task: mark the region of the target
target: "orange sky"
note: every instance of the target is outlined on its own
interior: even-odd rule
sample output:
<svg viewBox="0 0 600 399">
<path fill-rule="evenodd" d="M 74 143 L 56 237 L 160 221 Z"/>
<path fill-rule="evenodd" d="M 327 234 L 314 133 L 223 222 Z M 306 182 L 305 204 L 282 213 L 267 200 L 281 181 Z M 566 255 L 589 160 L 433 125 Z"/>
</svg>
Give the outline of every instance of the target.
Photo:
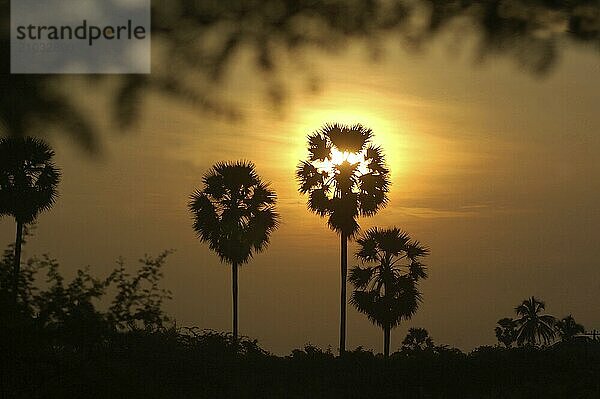
<svg viewBox="0 0 600 399">
<path fill-rule="evenodd" d="M 68 90 L 81 91 L 82 102 L 104 128 L 103 153 L 95 160 L 84 157 L 77 146 L 62 139 L 53 141 L 64 173 L 60 199 L 52 211 L 40 217 L 35 239 L 25 248 L 25 256 L 47 252 L 59 259 L 67 274 L 88 264 L 97 275 L 108 274 L 118 256 L 123 255 L 131 265 L 145 253 L 154 254 L 171 247 L 178 251 L 168 260 L 165 283 L 175 294 L 167 309 L 181 323 L 220 330 L 230 330 L 230 272 L 205 245 L 195 240 L 186 203 L 204 171 L 216 161 L 245 158 L 255 162 L 259 172 L 277 191 L 283 224 L 273 237 L 270 249 L 240 271 L 240 333 L 257 338 L 268 349 L 281 355 L 308 342 L 336 349 L 338 327 L 339 241 L 320 218 L 307 212 L 294 180 L 294 167 L 305 155 L 306 135 L 326 121 L 359 122 L 375 130 L 374 141 L 384 147 L 392 173 L 391 204 L 374 218 L 360 220 L 361 227 L 397 225 L 431 247 L 430 278 L 422 284 L 425 301 L 414 319 L 392 332 L 392 349 L 396 349 L 409 326 L 426 327 L 437 342 L 465 348 L 495 343 L 493 329 L 497 319 L 512 315 L 512 309 L 526 296 L 535 295 L 547 301 L 547 311 L 561 317 L 570 313 L 588 328 L 600 328 L 600 316 L 594 305 L 600 291 L 600 247 L 596 230 L 600 220 L 600 117 L 596 109 L 600 96 L 600 72 L 597 55 L 574 48 L 567 49 L 550 75 L 540 78 L 521 71 L 509 60 L 498 58 L 476 66 L 469 51 L 456 55 L 441 41 L 419 55 L 394 49 L 376 64 L 357 45 L 341 55 L 316 57 L 310 67 L 322 83 L 315 93 L 305 90 L 307 75 L 286 64 L 279 76 L 293 91 L 278 110 L 264 97 L 263 75 L 254 73 L 243 56 L 232 70 L 225 86 L 219 89 L 221 98 L 237 103 L 246 118 L 236 123 L 216 119 L 189 106 L 153 94 L 146 97 L 140 121 L 132 131 L 120 133 L 103 116 L 108 107 L 103 95 L 90 96 L 85 82 L 74 79 Z M 381 350 L 381 331 L 351 309 L 348 318 L 348 345 Z M 8 244 L 13 238 L 13 222 L 6 218 L 0 221 L 0 242 Z"/>
</svg>

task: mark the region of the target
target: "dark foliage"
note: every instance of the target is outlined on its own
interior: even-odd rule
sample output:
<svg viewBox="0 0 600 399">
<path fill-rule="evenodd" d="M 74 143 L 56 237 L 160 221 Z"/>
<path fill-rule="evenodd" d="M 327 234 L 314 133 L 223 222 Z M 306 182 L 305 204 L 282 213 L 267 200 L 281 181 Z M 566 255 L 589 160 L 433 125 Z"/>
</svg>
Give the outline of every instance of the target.
<svg viewBox="0 0 600 399">
<path fill-rule="evenodd" d="M 423 328 L 410 328 L 405 338 L 402 343 L 402 347 L 401 348 L 402 352 L 412 352 L 429 350 L 433 350 L 435 347 L 433 340 L 429 335 L 428 331 Z"/>
<path fill-rule="evenodd" d="M 562 51 L 560 40 L 566 38 L 573 42 L 589 44 L 592 51 L 598 51 L 600 40 L 600 14 L 598 2 L 593 0 L 552 1 L 543 0 L 483 1 L 402 0 L 397 1 L 345 0 L 196 1 L 180 0 L 158 0 L 152 2 L 152 37 L 163 49 L 161 68 L 150 75 L 90 76 L 90 80 L 102 82 L 110 79 L 117 89 L 110 94 L 114 112 L 110 117 L 117 125 L 126 126 L 134 121 L 140 109 L 145 94 L 158 91 L 183 101 L 193 102 L 199 109 L 228 118 L 239 118 L 239 113 L 217 95 L 218 83 L 226 77 L 228 68 L 242 51 L 250 51 L 254 56 L 256 67 L 270 83 L 267 94 L 277 104 L 285 97 L 286 85 L 279 73 L 279 65 L 286 56 L 301 71 L 310 71 L 304 50 L 311 49 L 329 53 L 344 48 L 353 37 L 367 42 L 375 55 L 381 51 L 383 37 L 396 37 L 399 42 L 416 48 L 448 28 L 476 30 L 479 34 L 479 54 L 482 59 L 492 55 L 502 55 L 512 58 L 527 71 L 542 74 L 549 70 Z M 88 150 L 98 149 L 97 127 L 78 106 L 77 101 L 65 87 L 70 78 L 51 75 L 10 75 L 9 0 L 0 0 L 0 90 L 0 133 L 18 136 L 41 134 L 56 130 L 73 137 Z M 313 73 L 309 72 L 307 78 L 314 81 Z"/>
<path fill-rule="evenodd" d="M 570 341 L 574 339 L 577 335 L 585 333 L 585 329 L 583 325 L 577 323 L 572 315 L 569 315 L 557 321 L 556 325 L 557 331 L 559 336 L 562 341 Z"/>
<path fill-rule="evenodd" d="M 499 342 L 506 346 L 504 347 L 510 348 L 516 342 L 518 334 L 518 323 L 511 318 L 503 318 L 497 321 L 497 325 L 495 328 L 495 334 Z"/>
<path fill-rule="evenodd" d="M 137 331 L 119 334 L 101 349 L 85 353 L 38 345 L 35 351 L 22 351 L 7 364 L 7 358 L 1 358 L 0 393 L 6 397 L 27 398 L 69 398 L 76 397 L 99 398 L 117 397 L 122 398 L 362 398 L 517 398 L 597 398 L 600 393 L 600 345 L 591 343 L 542 350 L 531 348 L 506 349 L 482 347 L 469 354 L 441 347 L 431 350 L 415 351 L 408 355 L 398 352 L 386 361 L 381 356 L 359 348 L 340 357 L 311 346 L 296 350 L 288 357 L 279 357 L 268 354 L 253 341 L 242 338 L 238 347 L 230 334 L 172 328 L 159 331 Z"/>
<path fill-rule="evenodd" d="M 411 329 L 401 348 L 386 361 L 382 356 L 359 347 L 337 358 L 332 352 L 309 345 L 284 357 L 275 356 L 260 348 L 257 341 L 243 337 L 237 341 L 231 334 L 167 325 L 159 304 L 169 295 L 157 285 L 165 258 L 165 253 L 156 258 L 145 258 L 137 274 L 127 275 L 122 264 L 106 279 L 98 279 L 81 270 L 69 283 L 61 276 L 56 261 L 48 257 L 29 260 L 20 275 L 18 316 L 5 310 L 13 304 L 5 287 L 0 292 L 0 397 L 7 398 L 301 398 L 499 398 L 597 398 L 600 394 L 600 343 L 589 340 L 572 340 L 542 350 L 531 347 L 510 349 L 482 347 L 468 354 L 443 346 L 436 346 L 425 329 Z M 8 248 L 0 264 L 0 281 L 9 281 L 13 250 Z M 125 304 L 116 311 L 114 303 L 102 312 L 98 299 L 106 297 L 111 286 L 117 290 L 114 298 Z M 42 284 L 35 278 L 44 272 L 47 282 Z"/>
<path fill-rule="evenodd" d="M 85 351 L 105 345 L 113 335 L 125 332 L 138 331 L 149 332 L 163 330 L 168 320 L 162 309 L 162 303 L 170 297 L 170 292 L 159 287 L 158 283 L 169 251 L 165 251 L 156 258 L 146 257 L 140 260 L 141 266 L 133 276 L 126 271 L 123 261 L 119 260 L 117 269 L 104 279 L 93 277 L 87 268 L 78 270 L 71 282 L 66 282 L 60 271 L 56 260 L 46 255 L 40 258 L 32 258 L 24 266 L 19 276 L 16 297 L 18 301 L 15 306 L 12 289 L 13 269 L 9 267 L 15 258 L 12 244 L 5 252 L 0 262 L 0 322 L 2 326 L 2 339 L 14 342 L 15 348 L 31 346 L 26 337 L 33 335 L 39 344 L 72 351 Z"/>
</svg>

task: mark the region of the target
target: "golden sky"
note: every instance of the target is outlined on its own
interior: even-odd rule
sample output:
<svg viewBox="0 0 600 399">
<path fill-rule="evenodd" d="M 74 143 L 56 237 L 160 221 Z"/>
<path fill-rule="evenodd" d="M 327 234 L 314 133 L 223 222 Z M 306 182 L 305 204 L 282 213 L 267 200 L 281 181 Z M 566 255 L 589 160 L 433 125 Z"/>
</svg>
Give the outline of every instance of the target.
<svg viewBox="0 0 600 399">
<path fill-rule="evenodd" d="M 339 240 L 322 219 L 308 212 L 294 180 L 294 167 L 306 154 L 306 135 L 326 122 L 362 123 L 374 130 L 374 142 L 384 147 L 393 178 L 389 206 L 373 218 L 359 220 L 362 227 L 397 225 L 432 248 L 428 261 L 430 278 L 423 283 L 424 302 L 414 319 L 392 333 L 392 349 L 396 349 L 409 326 L 426 327 L 437 342 L 469 349 L 478 345 L 495 343 L 493 328 L 500 317 L 511 316 L 513 307 L 530 294 L 545 299 L 549 313 L 561 317 L 570 313 L 588 328 L 600 328 L 600 314 L 595 310 L 600 288 L 600 245 L 596 228 L 600 225 L 600 115 L 600 68 L 596 54 L 569 47 L 548 77 L 533 76 L 518 69 L 509 59 L 497 58 L 477 66 L 470 51 L 451 51 L 442 39 L 418 54 L 395 48 L 375 63 L 359 43 L 344 53 L 313 58 L 308 75 L 286 63 L 279 73 L 280 80 L 293 90 L 279 108 L 264 96 L 264 76 L 250 69 L 248 59 L 241 55 L 218 95 L 238 105 L 245 118 L 237 123 L 218 119 L 194 108 L 152 93 L 144 100 L 141 118 L 131 131 L 118 133 L 104 116 L 108 105 L 103 95 L 89 95 L 88 83 L 75 80 L 68 90 L 81 91 L 82 100 L 104 127 L 103 150 L 98 159 L 87 159 L 75 144 L 56 138 L 57 163 L 63 168 L 61 197 L 52 211 L 41 216 L 35 237 L 25 249 L 25 256 L 48 253 L 59 259 L 67 274 L 88 264 L 96 275 L 107 274 L 121 254 L 131 267 L 144 253 L 157 254 L 164 249 L 176 249 L 167 264 L 165 284 L 175 295 L 166 308 L 181 324 L 221 330 L 230 330 L 230 269 L 194 237 L 186 204 L 205 170 L 217 161 L 243 159 L 254 161 L 261 176 L 277 191 L 282 222 L 267 252 L 259 255 L 240 272 L 240 332 L 258 339 L 268 349 L 281 354 L 308 343 L 337 348 L 339 298 Z M 348 345 L 381 350 L 381 331 L 354 310 L 348 310 Z M 0 243 L 13 241 L 13 222 L 6 218 L 0 221 Z M 321 80 L 317 91 L 305 89 L 311 73 Z"/>
</svg>

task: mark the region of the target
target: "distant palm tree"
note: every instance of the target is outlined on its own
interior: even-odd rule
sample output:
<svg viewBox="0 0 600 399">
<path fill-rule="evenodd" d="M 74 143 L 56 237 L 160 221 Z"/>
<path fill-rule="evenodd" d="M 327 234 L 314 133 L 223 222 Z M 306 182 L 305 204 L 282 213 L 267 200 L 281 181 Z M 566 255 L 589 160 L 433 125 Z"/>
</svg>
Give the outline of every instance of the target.
<svg viewBox="0 0 600 399">
<path fill-rule="evenodd" d="M 532 297 L 523 301 L 519 306 L 515 308 L 516 314 L 521 317 L 515 321 L 519 324 L 518 328 L 517 343 L 522 346 L 525 343 L 535 346 L 539 343 L 542 344 L 547 344 L 555 337 L 556 333 L 555 325 L 556 321 L 554 317 L 550 315 L 545 315 L 541 314 L 545 309 L 545 303 L 532 296 Z"/>
<path fill-rule="evenodd" d="M 354 284 L 356 288 L 351 297 L 351 302 L 359 312 L 366 314 L 369 319 L 383 329 L 384 335 L 384 356 L 389 357 L 391 329 L 397 326 L 401 321 L 410 319 L 416 312 L 421 300 L 421 294 L 418 290 L 417 284 L 419 280 L 427 277 L 426 268 L 419 260 L 430 252 L 417 241 L 411 241 L 409 236 L 398 228 L 384 229 L 372 228 L 357 240 L 359 247 L 355 255 L 361 261 L 365 267 L 356 266 L 351 271 L 349 280 Z"/>
<path fill-rule="evenodd" d="M 405 352 L 420 352 L 428 350 L 430 351 L 435 349 L 434 343 L 427 330 L 423 328 L 410 328 L 404 340 L 403 339 L 401 350 Z"/>
<path fill-rule="evenodd" d="M 358 216 L 371 216 L 387 204 L 387 195 L 389 188 L 389 171 L 385 166 L 384 157 L 381 148 L 371 144 L 372 130 L 360 125 L 347 126 L 340 124 L 326 124 L 319 130 L 308 136 L 309 158 L 298 165 L 296 175 L 300 185 L 299 190 L 302 194 L 308 194 L 308 209 L 322 217 L 328 217 L 328 226 L 340 235 L 341 245 L 340 334 L 340 354 L 345 353 L 346 341 L 346 298 L 347 252 L 348 240 L 354 237 L 359 230 Z"/>
<path fill-rule="evenodd" d="M 566 342 L 572 340 L 577 334 L 581 334 L 585 333 L 585 327 L 582 325 L 577 323 L 572 315 L 568 315 L 562 319 L 557 322 L 556 325 L 561 341 Z"/>
<path fill-rule="evenodd" d="M 217 253 L 221 260 L 231 265 L 232 271 L 233 321 L 233 332 L 235 343 L 238 337 L 238 267 L 249 262 L 254 253 L 263 252 L 269 243 L 270 235 L 278 226 L 279 217 L 275 210 L 276 195 L 267 183 L 262 182 L 255 169 L 254 164 L 244 161 L 216 163 L 203 177 L 203 187 L 192 194 L 189 207 L 194 219 L 193 227 L 200 241 L 208 243 L 211 250 Z"/>
<path fill-rule="evenodd" d="M 518 332 L 518 323 L 511 318 L 503 318 L 497 321 L 497 326 L 495 329 L 495 334 L 499 342 L 505 345 L 506 349 L 512 347 L 517 338 Z"/>
<path fill-rule="evenodd" d="M 21 260 L 21 250 L 23 238 L 23 229 L 26 224 L 34 222 L 40 213 L 51 208 L 59 194 L 57 188 L 60 178 L 60 172 L 53 162 L 54 152 L 47 143 L 39 139 L 28 137 L 23 138 L 0 138 L 0 216 L 11 216 L 15 218 L 16 226 L 15 253 L 13 271 L 13 294 L 16 301 Z"/>
</svg>

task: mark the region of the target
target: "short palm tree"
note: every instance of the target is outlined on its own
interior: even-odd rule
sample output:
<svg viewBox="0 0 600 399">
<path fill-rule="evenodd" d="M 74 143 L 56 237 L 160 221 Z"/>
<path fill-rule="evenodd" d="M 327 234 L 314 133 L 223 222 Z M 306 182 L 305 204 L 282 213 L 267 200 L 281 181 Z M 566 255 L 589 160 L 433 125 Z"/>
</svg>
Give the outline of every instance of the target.
<svg viewBox="0 0 600 399">
<path fill-rule="evenodd" d="M 357 240 L 358 246 L 356 256 L 362 263 L 364 267 L 357 266 L 352 269 L 349 278 L 356 288 L 351 297 L 351 302 L 359 312 L 366 314 L 369 319 L 383 329 L 384 337 L 384 357 L 389 357 L 391 329 L 399 325 L 400 321 L 410 319 L 416 312 L 421 301 L 422 296 L 418 289 L 418 281 L 427 277 L 426 268 L 421 259 L 428 254 L 429 250 L 417 241 L 411 241 L 409 235 L 397 228 L 386 229 L 372 228 Z"/>
<path fill-rule="evenodd" d="M 409 328 L 407 334 L 402 343 L 401 351 L 406 352 L 416 352 L 431 351 L 435 349 L 435 346 L 433 340 L 429 335 L 429 332 L 424 328 Z"/>
<path fill-rule="evenodd" d="M 517 342 L 519 346 L 525 343 L 535 346 L 539 343 L 546 345 L 555 337 L 556 333 L 555 325 L 556 321 L 553 316 L 541 314 L 545 309 L 545 303 L 532 296 L 522 302 L 519 306 L 515 308 L 515 312 L 520 318 L 516 320 L 518 327 Z"/>
<path fill-rule="evenodd" d="M 566 342 L 572 340 L 577 334 L 581 334 L 585 333 L 585 328 L 582 324 L 577 323 L 572 315 L 568 315 L 556 323 L 557 330 L 562 342 Z"/>
<path fill-rule="evenodd" d="M 506 349 L 512 347 L 517 338 L 518 332 L 518 323 L 511 318 L 503 318 L 497 321 L 497 325 L 495 328 L 495 334 L 499 342 L 505 345 Z"/>
<path fill-rule="evenodd" d="M 51 208 L 59 194 L 57 188 L 60 178 L 60 172 L 53 162 L 54 152 L 49 145 L 40 139 L 27 137 L 23 138 L 0 138 L 0 216 L 11 216 L 15 219 L 16 227 L 15 253 L 13 271 L 13 294 L 16 300 L 20 270 L 23 235 L 24 226 L 35 221 L 40 213 Z"/>
<path fill-rule="evenodd" d="M 264 251 L 269 243 L 270 235 L 277 227 L 279 217 L 275 210 L 276 195 L 267 183 L 262 182 L 255 169 L 254 164 L 245 161 L 216 163 L 202 178 L 203 187 L 192 194 L 189 206 L 193 216 L 193 227 L 200 241 L 208 243 L 209 247 L 218 255 L 221 261 L 231 265 L 232 273 L 233 321 L 233 332 L 235 343 L 238 337 L 238 267 L 249 262 L 255 253 Z"/>
<path fill-rule="evenodd" d="M 387 204 L 387 195 L 389 188 L 389 171 L 386 167 L 382 150 L 371 143 L 372 130 L 360 125 L 347 126 L 340 124 L 326 124 L 319 130 L 308 136 L 309 158 L 298 165 L 296 175 L 299 182 L 299 191 L 303 194 L 308 194 L 308 209 L 320 216 L 328 218 L 328 226 L 340 235 L 341 245 L 340 336 L 340 354 L 345 353 L 347 252 L 348 240 L 354 237 L 359 230 L 358 216 L 371 216 Z"/>
</svg>

